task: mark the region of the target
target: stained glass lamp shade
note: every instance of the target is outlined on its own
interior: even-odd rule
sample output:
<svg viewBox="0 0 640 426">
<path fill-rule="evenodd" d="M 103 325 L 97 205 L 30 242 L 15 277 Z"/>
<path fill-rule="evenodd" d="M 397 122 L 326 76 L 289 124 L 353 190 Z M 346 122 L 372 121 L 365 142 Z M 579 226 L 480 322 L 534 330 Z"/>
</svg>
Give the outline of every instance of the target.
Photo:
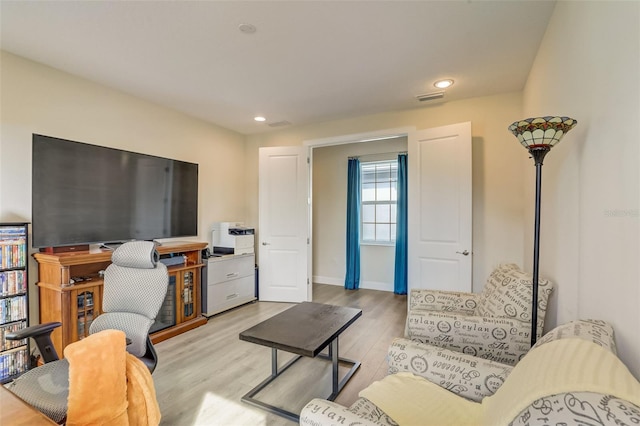
<svg viewBox="0 0 640 426">
<path fill-rule="evenodd" d="M 547 151 L 552 147 L 559 143 L 563 136 L 577 124 L 576 120 L 568 117 L 552 116 L 544 116 L 546 117 L 530 118 L 514 122 L 509 126 L 509 130 L 516 136 L 521 144 L 526 148 L 530 150 L 542 150 Z"/>
</svg>

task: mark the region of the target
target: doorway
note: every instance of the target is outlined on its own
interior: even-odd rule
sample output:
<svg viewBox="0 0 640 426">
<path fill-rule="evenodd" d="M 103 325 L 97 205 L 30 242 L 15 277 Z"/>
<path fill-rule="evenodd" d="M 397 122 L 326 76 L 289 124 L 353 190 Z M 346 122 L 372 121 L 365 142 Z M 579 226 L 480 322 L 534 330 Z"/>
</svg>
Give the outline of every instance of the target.
<svg viewBox="0 0 640 426">
<path fill-rule="evenodd" d="M 407 139 L 409 163 L 409 260 L 408 268 L 409 291 L 413 288 L 434 288 L 446 290 L 470 291 L 472 286 L 471 271 L 472 258 L 471 229 L 472 216 L 471 207 L 471 123 L 467 122 L 418 131 L 414 128 L 404 128 L 304 141 L 302 151 L 308 154 L 309 176 L 308 207 L 303 215 L 308 222 L 307 271 L 305 279 L 296 280 L 296 286 L 311 290 L 314 276 L 321 282 L 322 276 L 313 271 L 317 259 L 314 250 L 314 234 L 315 204 L 313 192 L 313 152 L 315 148 L 337 145 L 369 143 L 402 137 Z M 342 285 L 342 277 L 327 277 L 330 284 Z M 260 176 L 260 197 L 264 198 L 262 188 L 269 186 L 269 182 L 264 182 Z M 344 263 L 345 256 L 335 256 L 336 262 Z M 312 290 L 307 292 L 307 300 L 312 300 Z M 259 269 L 263 270 L 263 258 L 261 254 Z M 342 209 L 342 215 L 346 218 L 345 209 L 335 208 L 338 212 Z M 259 215 L 263 218 L 261 206 Z"/>
<path fill-rule="evenodd" d="M 346 249 L 346 202 L 347 162 L 349 157 L 359 157 L 361 162 L 371 162 L 396 159 L 399 152 L 407 152 L 408 134 L 416 129 L 410 128 L 400 128 L 381 131 L 308 141 L 303 142 L 310 149 L 311 179 L 311 248 L 312 279 L 314 283 L 344 286 Z M 360 288 L 387 291 L 392 292 L 395 251 L 395 243 L 361 243 L 361 269 Z"/>
<path fill-rule="evenodd" d="M 398 154 L 407 151 L 407 136 L 401 136 L 369 142 L 334 145 L 314 148 L 312 158 L 312 208 L 313 226 L 312 233 L 313 247 L 313 283 L 343 285 L 345 280 L 347 189 L 347 163 L 349 158 L 357 157 L 363 170 L 397 165 Z M 395 253 L 395 220 L 396 216 L 395 203 L 387 205 L 369 205 L 364 207 L 363 218 L 372 223 L 367 225 L 360 239 L 360 288 L 393 292 Z M 368 195 L 385 198 L 395 194 L 395 181 L 398 175 L 391 172 L 387 184 L 390 188 L 386 191 L 381 189 L 366 191 Z M 387 178 L 387 174 L 376 173 L 378 175 Z M 375 184 L 365 184 L 366 188 Z"/>
</svg>

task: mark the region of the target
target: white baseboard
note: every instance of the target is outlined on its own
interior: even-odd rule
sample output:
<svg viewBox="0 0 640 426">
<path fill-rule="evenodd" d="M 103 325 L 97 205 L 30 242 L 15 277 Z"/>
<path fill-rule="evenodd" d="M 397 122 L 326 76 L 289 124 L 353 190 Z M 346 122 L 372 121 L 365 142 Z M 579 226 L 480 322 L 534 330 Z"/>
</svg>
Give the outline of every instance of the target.
<svg viewBox="0 0 640 426">
<path fill-rule="evenodd" d="M 344 278 L 339 278 L 323 276 L 313 276 L 312 279 L 314 283 L 325 284 L 340 286 L 344 286 Z"/>
<path fill-rule="evenodd" d="M 393 292 L 393 283 L 389 283 L 373 281 L 361 281 L 359 288 L 384 291 Z M 340 286 L 344 286 L 344 278 L 331 277 L 321 276 L 313 276 L 312 278 L 314 283 L 333 285 Z"/>
</svg>

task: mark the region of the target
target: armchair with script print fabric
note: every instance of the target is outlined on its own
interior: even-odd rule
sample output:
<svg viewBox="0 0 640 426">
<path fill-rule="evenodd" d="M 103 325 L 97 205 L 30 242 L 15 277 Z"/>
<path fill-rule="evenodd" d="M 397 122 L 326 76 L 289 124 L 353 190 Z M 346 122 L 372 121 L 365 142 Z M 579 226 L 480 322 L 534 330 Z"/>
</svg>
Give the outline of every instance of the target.
<svg viewBox="0 0 640 426">
<path fill-rule="evenodd" d="M 513 369 L 513 366 L 481 358 L 402 338 L 396 338 L 389 347 L 387 359 L 390 374 L 405 372 L 422 377 L 450 391 L 467 399 L 479 402 L 485 397 L 493 395 L 503 384 Z M 552 341 L 569 338 L 580 339 L 594 343 L 616 354 L 613 328 L 608 323 L 597 320 L 579 320 L 557 327 L 538 340 L 534 348 Z"/>
<path fill-rule="evenodd" d="M 405 333 L 406 338 L 416 341 L 509 365 L 515 365 L 530 349 L 532 281 L 532 275 L 521 270 L 514 264 L 499 265 L 491 274 L 481 294 L 415 289 L 411 291 Z M 553 284 L 548 280 L 539 279 L 538 292 L 538 308 L 537 337 L 542 335 L 548 298 L 553 289 Z"/>
<path fill-rule="evenodd" d="M 303 409 L 300 416 L 300 424 L 306 426 L 321 426 L 354 424 L 372 426 L 423 425 L 502 425 L 525 426 L 544 424 L 584 424 L 603 425 L 640 424 L 640 384 L 616 356 L 614 332 L 610 324 L 597 320 L 578 320 L 558 327 L 539 340 L 531 351 L 515 367 L 399 338 L 394 341 L 388 352 L 389 374 L 385 379 L 375 382 L 359 393 L 359 399 L 350 407 L 344 407 L 334 402 L 318 399 L 311 400 Z M 460 392 L 463 388 L 473 391 L 477 385 L 478 392 Z M 481 390 L 488 383 L 491 390 Z"/>
</svg>

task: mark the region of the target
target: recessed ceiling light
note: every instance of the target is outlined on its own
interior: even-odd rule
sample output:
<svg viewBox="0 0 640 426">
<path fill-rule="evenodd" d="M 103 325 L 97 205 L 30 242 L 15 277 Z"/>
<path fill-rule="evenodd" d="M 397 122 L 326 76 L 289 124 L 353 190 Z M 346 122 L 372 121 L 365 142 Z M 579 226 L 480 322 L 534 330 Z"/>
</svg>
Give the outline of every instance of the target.
<svg viewBox="0 0 640 426">
<path fill-rule="evenodd" d="M 434 86 L 438 88 L 443 89 L 450 87 L 455 82 L 451 79 L 445 79 L 443 80 L 435 81 Z"/>
<path fill-rule="evenodd" d="M 263 122 L 266 121 L 266 118 L 261 116 L 258 116 L 254 117 L 254 120 L 259 122 Z"/>
</svg>

